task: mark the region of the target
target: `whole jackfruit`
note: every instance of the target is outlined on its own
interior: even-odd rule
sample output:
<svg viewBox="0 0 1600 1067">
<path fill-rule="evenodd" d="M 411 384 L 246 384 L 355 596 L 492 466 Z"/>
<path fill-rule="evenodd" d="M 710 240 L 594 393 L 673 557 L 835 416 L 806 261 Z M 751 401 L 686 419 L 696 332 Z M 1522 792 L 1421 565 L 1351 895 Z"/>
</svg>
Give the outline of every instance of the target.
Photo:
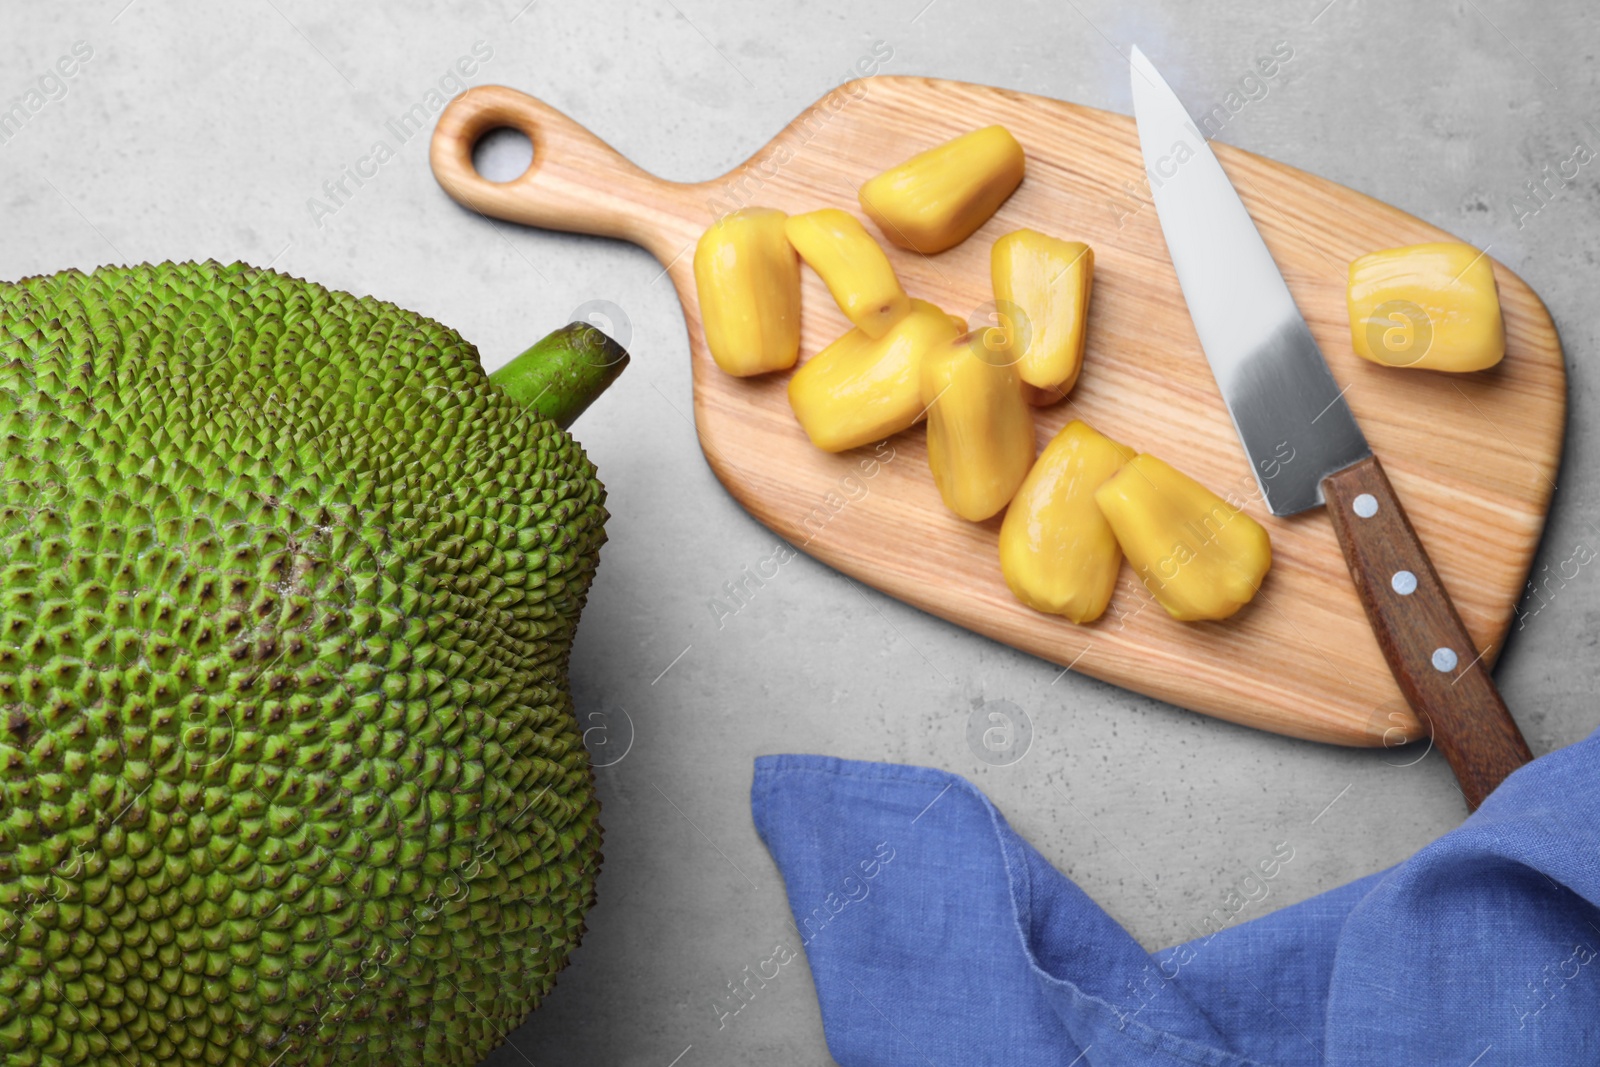
<svg viewBox="0 0 1600 1067">
<path fill-rule="evenodd" d="M 0 1060 L 9 1065 L 460 1064 L 477 1062 L 536 1006 L 582 934 L 600 857 L 599 807 L 567 684 L 568 651 L 604 537 L 604 491 L 582 449 L 551 421 L 531 415 L 482 372 L 475 349 L 447 327 L 393 306 L 247 266 L 201 263 L 71 272 L 0 286 Z"/>
</svg>

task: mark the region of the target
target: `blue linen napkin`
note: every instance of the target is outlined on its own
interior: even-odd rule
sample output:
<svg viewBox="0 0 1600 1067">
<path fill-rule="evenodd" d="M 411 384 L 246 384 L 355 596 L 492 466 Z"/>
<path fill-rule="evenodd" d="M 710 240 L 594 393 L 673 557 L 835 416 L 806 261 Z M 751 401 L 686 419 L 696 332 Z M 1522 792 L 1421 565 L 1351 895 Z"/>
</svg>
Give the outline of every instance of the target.
<svg viewBox="0 0 1600 1067">
<path fill-rule="evenodd" d="M 1201 937 L 1151 954 L 1014 832 L 982 792 L 958 776 L 932 769 L 804 756 L 758 758 L 752 791 L 755 824 L 784 877 L 796 928 L 814 976 L 830 1051 L 841 1067 L 1031 1065 L 1062 1067 L 1447 1064 L 1463 1067 L 1600 1064 L 1600 732 L 1516 772 L 1464 824 L 1395 867 L 1251 921 L 1229 924 L 1228 904 L 1201 923 Z M 1293 858 L 1288 844 L 1263 858 L 1234 895 L 1248 901 Z"/>
</svg>

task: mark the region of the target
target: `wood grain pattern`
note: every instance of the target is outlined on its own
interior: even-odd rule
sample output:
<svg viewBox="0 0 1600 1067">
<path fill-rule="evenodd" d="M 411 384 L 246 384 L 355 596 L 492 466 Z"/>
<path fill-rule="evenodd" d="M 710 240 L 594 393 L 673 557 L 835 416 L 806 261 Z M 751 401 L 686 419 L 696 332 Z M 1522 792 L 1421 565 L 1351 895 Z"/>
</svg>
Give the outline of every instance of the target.
<svg viewBox="0 0 1600 1067">
<path fill-rule="evenodd" d="M 1375 455 L 1327 477 L 1322 483 L 1328 513 L 1356 589 L 1382 651 L 1402 692 L 1453 770 L 1470 809 L 1475 810 L 1506 776 L 1533 758 L 1490 675 L 1480 649 L 1476 648 Z"/>
<path fill-rule="evenodd" d="M 1250 469 L 1198 344 L 1146 190 L 1133 121 L 1125 116 L 982 86 L 920 78 L 881 76 L 845 85 L 809 109 L 741 167 L 711 182 L 674 184 L 646 175 L 570 119 L 533 98 L 502 87 L 473 88 L 442 113 L 432 145 L 433 171 L 449 194 L 473 210 L 521 223 L 628 239 L 647 248 L 665 265 L 680 295 L 691 342 L 697 430 L 707 459 L 729 492 L 766 525 L 817 558 L 908 603 L 1063 666 L 1199 711 L 1287 735 L 1373 747 L 1424 734 L 1386 666 L 1326 518 L 1316 511 L 1281 520 L 1256 503 L 1247 508 L 1271 533 L 1276 563 L 1257 600 L 1227 623 L 1188 625 L 1172 621 L 1126 573 L 1108 615 L 1086 628 L 1034 612 L 1013 600 L 998 571 L 997 520 L 973 526 L 944 511 L 928 474 L 920 428 L 882 447 L 833 456 L 812 448 L 787 407 L 785 375 L 739 380 L 718 372 L 704 346 L 692 269 L 693 242 L 718 213 L 756 203 L 796 213 L 828 205 L 858 211 L 854 190 L 867 177 L 933 144 L 988 123 L 1006 124 L 1028 153 L 1028 175 L 1019 191 L 968 242 L 932 258 L 885 245 L 908 291 L 964 316 L 991 299 L 987 257 L 994 237 L 1023 226 L 1094 246 L 1096 267 L 1085 369 L 1071 397 L 1037 417 L 1041 445 L 1072 417 L 1170 462 L 1218 491 L 1255 495 Z M 1381 456 L 1486 666 L 1493 662 L 1506 635 L 1544 524 L 1562 446 L 1567 388 L 1559 339 L 1539 298 L 1513 273 L 1495 264 L 1508 334 L 1508 356 L 1495 370 L 1465 376 L 1399 371 L 1365 363 L 1351 349 L 1344 296 L 1348 261 L 1371 250 L 1449 237 L 1437 228 L 1345 187 L 1218 143 L 1215 151 L 1254 217 L 1375 452 Z M 471 145 L 498 125 L 523 129 L 536 147 L 528 172 L 501 185 L 472 170 Z M 849 327 L 818 278 L 805 272 L 802 354 L 815 353 Z"/>
</svg>

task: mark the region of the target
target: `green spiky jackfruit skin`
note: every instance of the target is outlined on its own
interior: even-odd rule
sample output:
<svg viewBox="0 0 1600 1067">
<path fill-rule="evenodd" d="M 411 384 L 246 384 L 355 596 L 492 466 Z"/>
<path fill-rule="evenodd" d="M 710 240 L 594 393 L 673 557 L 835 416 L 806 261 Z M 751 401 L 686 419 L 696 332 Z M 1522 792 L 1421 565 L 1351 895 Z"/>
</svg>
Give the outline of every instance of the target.
<svg viewBox="0 0 1600 1067">
<path fill-rule="evenodd" d="M 250 267 L 206 262 L 71 272 L 0 286 L 0 1046 L 6 1065 L 475 1064 L 537 1005 L 580 936 L 600 857 L 598 806 L 566 679 L 570 644 L 603 541 L 604 491 L 581 448 L 551 423 L 531 418 L 486 379 L 474 348 L 442 325 L 396 307 Z"/>
</svg>

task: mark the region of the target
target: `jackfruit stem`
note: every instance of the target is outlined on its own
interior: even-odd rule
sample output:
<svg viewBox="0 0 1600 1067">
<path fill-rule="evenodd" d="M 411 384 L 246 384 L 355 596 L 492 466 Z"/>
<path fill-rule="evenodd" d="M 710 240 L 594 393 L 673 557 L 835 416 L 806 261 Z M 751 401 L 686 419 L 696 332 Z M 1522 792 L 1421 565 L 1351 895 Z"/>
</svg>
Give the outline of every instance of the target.
<svg viewBox="0 0 1600 1067">
<path fill-rule="evenodd" d="M 570 426 L 619 375 L 631 357 L 622 346 L 590 323 L 576 321 L 554 331 L 490 375 L 490 380 L 500 386 L 513 400 L 564 429 Z"/>
</svg>

